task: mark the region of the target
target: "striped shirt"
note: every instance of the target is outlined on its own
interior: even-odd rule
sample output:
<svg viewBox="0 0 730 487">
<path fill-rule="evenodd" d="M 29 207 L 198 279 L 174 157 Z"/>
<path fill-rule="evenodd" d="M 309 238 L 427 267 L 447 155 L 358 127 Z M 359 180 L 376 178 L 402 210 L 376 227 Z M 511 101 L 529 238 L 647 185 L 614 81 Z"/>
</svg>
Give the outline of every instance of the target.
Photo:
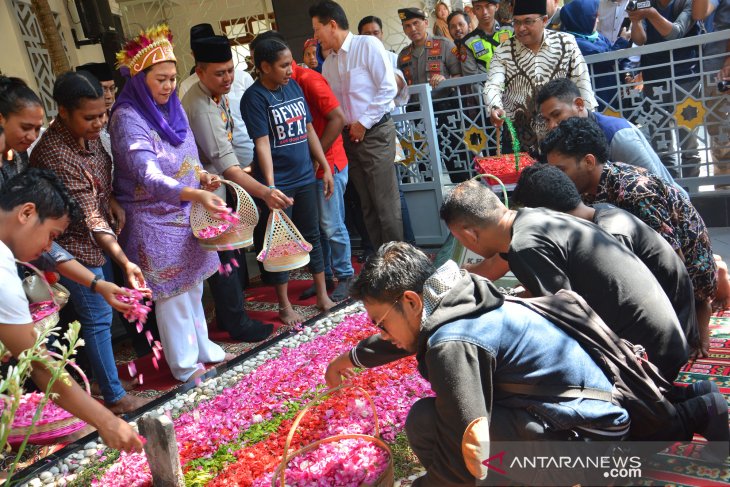
<svg viewBox="0 0 730 487">
<path fill-rule="evenodd" d="M 505 41 L 496 48 L 491 61 L 484 90 L 485 102 L 490 111 L 495 108 L 502 108 L 514 123 L 523 150 L 536 150 L 538 141 L 546 132 L 546 126 L 539 115 L 536 99 L 539 90 L 551 80 L 559 78 L 569 78 L 577 85 L 588 109 L 594 109 L 597 105 L 592 89 L 587 66 L 574 37 L 569 34 L 545 29 L 543 42 L 537 53 L 526 47 L 514 37 Z"/>
<path fill-rule="evenodd" d="M 56 240 L 81 263 L 91 267 L 101 267 L 106 261 L 103 251 L 96 243 L 93 233 L 104 232 L 115 235 L 111 225 L 110 199 L 112 194 L 112 162 L 99 139 L 85 141 L 86 149 L 82 147 L 58 117 L 42 136 L 30 156 L 30 166 L 53 170 L 80 206 L 85 217 L 73 224 Z"/>
</svg>

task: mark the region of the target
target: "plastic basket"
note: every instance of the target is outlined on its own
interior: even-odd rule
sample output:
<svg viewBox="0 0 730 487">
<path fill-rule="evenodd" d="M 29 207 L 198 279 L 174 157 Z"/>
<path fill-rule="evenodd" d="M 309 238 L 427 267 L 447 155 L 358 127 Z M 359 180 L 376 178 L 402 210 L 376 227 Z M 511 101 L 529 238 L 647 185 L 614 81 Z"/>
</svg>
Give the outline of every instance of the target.
<svg viewBox="0 0 730 487">
<path fill-rule="evenodd" d="M 31 429 L 30 422 L 23 422 L 17 417 L 32 417 L 38 403 L 43 397 L 43 393 L 25 394 L 26 403 L 20 406 L 16 413 L 16 417 L 11 427 L 7 442 L 13 447 L 21 444 L 30 430 L 29 443 L 43 445 L 57 443 L 59 439 L 74 433 L 85 427 L 86 423 L 53 403 L 49 401 L 46 405 L 41 419 Z M 67 362 L 68 365 L 75 369 L 82 379 L 88 394 L 90 394 L 90 385 L 87 377 L 81 368 L 73 362 Z M 47 354 L 56 358 L 62 358 L 59 354 L 48 350 Z"/>
<path fill-rule="evenodd" d="M 488 157 L 475 157 L 474 162 L 476 171 L 485 175 L 492 175 L 498 178 L 505 184 L 512 184 L 517 183 L 521 172 L 524 168 L 532 165 L 536 162 L 528 153 L 519 151 L 519 141 L 510 119 L 505 118 L 504 122 L 507 126 L 511 136 L 514 153 L 510 154 L 502 154 L 501 149 L 501 127 L 497 127 L 496 137 L 497 143 L 497 155 Z"/>
<path fill-rule="evenodd" d="M 347 439 L 357 439 L 370 442 L 387 452 L 389 459 L 386 467 L 380 474 L 374 483 L 362 483 L 361 487 L 392 487 L 394 483 L 394 466 L 392 453 L 389 447 L 380 437 L 379 421 L 374 402 L 368 393 L 362 387 L 345 384 L 324 392 L 305 405 L 293 422 L 285 443 L 282 458 L 272 477 L 272 487 L 286 486 L 286 468 L 289 461 L 295 457 L 312 450 L 325 443 L 331 443 Z M 339 434 L 316 441 L 298 449 L 293 452 L 289 452 L 290 445 L 297 428 L 305 414 L 314 406 L 320 403 L 324 397 L 348 388 L 355 388 L 364 396 L 373 411 L 374 435 L 358 434 Z"/>
<path fill-rule="evenodd" d="M 283 272 L 299 268 L 308 264 L 310 260 L 309 253 L 313 246 L 307 242 L 287 215 L 281 210 L 276 209 L 271 211 L 267 224 L 266 235 L 263 248 L 256 259 L 263 263 L 264 269 L 270 272 Z"/>
<path fill-rule="evenodd" d="M 206 250 L 213 251 L 229 250 L 251 246 L 253 242 L 253 232 L 259 218 L 258 210 L 251 196 L 240 186 L 230 181 L 221 180 L 222 184 L 226 186 L 235 197 L 234 213 L 238 216 L 238 221 L 232 224 L 221 234 L 211 238 L 203 238 L 200 233 L 204 229 L 215 225 L 227 224 L 227 222 L 214 216 L 199 203 L 193 203 L 190 214 L 190 222 L 193 233 L 198 240 L 201 247 Z"/>
</svg>

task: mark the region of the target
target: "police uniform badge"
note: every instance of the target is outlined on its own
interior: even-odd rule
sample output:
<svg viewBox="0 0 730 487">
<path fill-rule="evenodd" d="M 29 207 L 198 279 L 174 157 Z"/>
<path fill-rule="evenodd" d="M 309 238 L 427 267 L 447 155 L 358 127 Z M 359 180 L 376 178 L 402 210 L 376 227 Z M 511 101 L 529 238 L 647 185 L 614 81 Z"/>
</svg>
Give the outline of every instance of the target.
<svg viewBox="0 0 730 487">
<path fill-rule="evenodd" d="M 483 40 L 478 40 L 473 44 L 473 48 L 475 53 L 475 57 L 479 57 L 485 54 L 486 52 L 485 46 Z"/>
</svg>

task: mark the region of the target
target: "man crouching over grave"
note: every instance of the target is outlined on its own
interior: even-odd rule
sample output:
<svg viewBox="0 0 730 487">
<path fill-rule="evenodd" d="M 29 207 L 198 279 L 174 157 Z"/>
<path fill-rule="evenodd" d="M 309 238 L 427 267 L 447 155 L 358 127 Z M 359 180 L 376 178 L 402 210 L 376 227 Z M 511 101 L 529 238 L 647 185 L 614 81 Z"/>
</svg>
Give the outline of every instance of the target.
<svg viewBox="0 0 730 487">
<path fill-rule="evenodd" d="M 367 262 L 351 290 L 353 296 L 362 300 L 374 326 L 381 333 L 363 341 L 355 348 L 331 361 L 326 372 L 327 384 L 332 387 L 351 374 L 354 366 L 377 366 L 415 353 L 420 373 L 429 381 L 436 396 L 418 400 L 409 411 L 406 430 L 410 445 L 428 472 L 413 485 L 430 486 L 474 485 L 489 441 L 605 439 L 623 439 L 629 432 L 629 415 L 625 409 L 609 401 L 573 397 L 552 400 L 507 392 L 505 387 L 546 386 L 590 388 L 610 394 L 614 385 L 576 341 L 539 314 L 516 302 L 506 301 L 488 279 L 462 271 L 451 260 L 435 271 L 427 255 L 409 244 L 394 242 L 383 245 Z"/>
</svg>

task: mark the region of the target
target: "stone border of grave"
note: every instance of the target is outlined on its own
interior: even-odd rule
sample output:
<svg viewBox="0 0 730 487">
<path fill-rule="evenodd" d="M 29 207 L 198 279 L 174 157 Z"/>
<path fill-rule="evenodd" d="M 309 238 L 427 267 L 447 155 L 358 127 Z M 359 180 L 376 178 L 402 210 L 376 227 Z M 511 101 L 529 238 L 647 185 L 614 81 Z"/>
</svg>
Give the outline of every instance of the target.
<svg viewBox="0 0 730 487">
<path fill-rule="evenodd" d="M 199 403 L 212 398 L 218 393 L 240 381 L 243 376 L 253 372 L 267 360 L 278 357 L 283 348 L 296 348 L 300 345 L 328 332 L 338 325 L 346 315 L 365 311 L 364 306 L 359 302 L 348 300 L 339 304 L 327 314 L 315 316 L 294 329 L 280 335 L 274 339 L 244 353 L 220 367 L 212 369 L 203 376 L 198 384 L 184 384 L 159 397 L 133 415 L 124 416 L 137 432 L 139 419 L 146 416 L 168 415 L 173 419 L 182 414 L 195 408 Z M 13 477 L 13 482 L 20 487 L 39 487 L 45 485 L 52 487 L 64 487 L 75 479 L 82 470 L 93 465 L 93 460 L 100 457 L 106 447 L 95 432 L 66 447 L 19 472 Z"/>
</svg>

